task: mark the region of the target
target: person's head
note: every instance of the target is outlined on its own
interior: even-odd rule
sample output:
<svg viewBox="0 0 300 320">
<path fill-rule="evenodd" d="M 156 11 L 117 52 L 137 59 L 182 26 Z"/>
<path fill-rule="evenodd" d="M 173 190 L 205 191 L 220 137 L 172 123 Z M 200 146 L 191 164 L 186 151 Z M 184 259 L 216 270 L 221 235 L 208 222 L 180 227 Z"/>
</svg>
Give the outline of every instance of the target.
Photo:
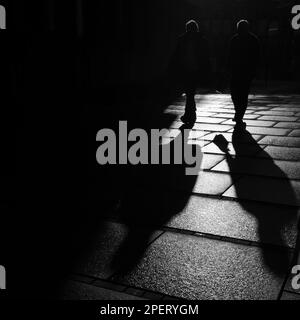
<svg viewBox="0 0 300 320">
<path fill-rule="evenodd" d="M 199 27 L 196 21 L 192 20 L 189 20 L 186 24 L 186 32 L 190 33 L 195 32 L 199 32 Z"/>
<path fill-rule="evenodd" d="M 247 20 L 240 20 L 237 24 L 237 31 L 239 35 L 244 35 L 249 33 L 249 28 L 250 30 L 249 23 Z"/>
</svg>

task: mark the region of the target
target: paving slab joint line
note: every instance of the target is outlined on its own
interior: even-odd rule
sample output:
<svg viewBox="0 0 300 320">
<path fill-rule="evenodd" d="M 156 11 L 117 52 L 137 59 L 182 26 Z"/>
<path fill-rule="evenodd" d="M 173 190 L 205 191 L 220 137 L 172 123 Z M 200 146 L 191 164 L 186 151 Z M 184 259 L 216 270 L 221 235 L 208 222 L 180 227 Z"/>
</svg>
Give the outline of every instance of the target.
<svg viewBox="0 0 300 320">
<path fill-rule="evenodd" d="M 300 208 L 300 206 L 298 205 L 291 205 L 283 203 L 277 203 L 264 201 L 260 200 L 244 199 L 237 198 L 233 197 L 225 196 L 222 194 L 220 197 L 220 199 L 229 201 L 240 202 L 248 202 L 265 205 L 275 206 L 275 205 L 279 207 L 286 208 L 294 209 L 295 208 Z M 206 195 L 202 195 L 198 195 L 201 196 L 206 197 Z"/>
<path fill-rule="evenodd" d="M 137 297 L 141 297 L 153 300 L 166 300 L 170 299 L 173 300 L 185 300 L 175 296 L 167 295 L 163 293 L 153 291 L 126 285 L 113 282 L 109 280 L 106 280 L 86 275 L 74 273 L 69 276 L 70 280 L 91 285 L 95 287 L 112 290 L 113 291 L 122 293 L 126 293 Z M 85 281 L 90 277 L 90 282 Z"/>
<path fill-rule="evenodd" d="M 280 290 L 278 296 L 277 300 L 281 300 L 284 290 L 285 291 L 284 289 L 290 276 L 292 267 L 291 265 L 290 268 L 288 270 L 287 274 L 286 274 L 284 279 Z"/>
<path fill-rule="evenodd" d="M 293 294 L 299 296 L 300 296 L 300 290 L 299 292 L 287 290 L 283 290 L 283 291 L 282 295 L 284 293 L 288 293 Z"/>
<path fill-rule="evenodd" d="M 279 207 L 282 207 L 282 209 L 289 208 L 300 208 L 300 206 L 299 205 L 295 206 L 281 203 L 283 204 L 278 203 L 275 204 L 271 202 L 262 201 L 260 200 L 246 199 L 242 199 L 233 197 L 225 196 L 222 194 L 215 195 L 209 194 L 192 193 L 193 196 L 206 198 L 230 201 L 239 203 L 240 202 L 245 202 L 258 204 L 274 206 L 275 205 Z"/>
<path fill-rule="evenodd" d="M 242 175 L 238 179 L 246 177 L 258 177 L 275 179 L 285 181 L 300 181 L 300 178 L 292 178 L 276 176 L 266 175 L 258 174 L 252 173 L 254 174 L 248 173 L 233 173 L 236 175 Z M 224 171 L 209 169 L 211 170 L 206 170 L 206 172 L 216 173 L 223 174 L 230 174 L 230 171 L 226 172 Z M 232 180 L 234 181 L 238 178 L 234 178 Z M 227 190 L 223 192 L 225 193 L 228 189 L 225 189 Z M 298 162 L 296 161 L 291 161 L 294 162 Z"/>
<path fill-rule="evenodd" d="M 95 287 L 97 287 L 112 290 L 118 292 L 125 292 L 128 288 L 128 286 L 119 284 L 103 279 L 87 275 L 80 274 L 76 273 L 74 273 L 69 276 L 70 280 L 71 280 L 91 285 Z M 87 282 L 86 279 L 90 278 L 90 282 Z"/>
<path fill-rule="evenodd" d="M 289 208 L 293 209 L 296 208 L 300 208 L 300 205 L 290 205 L 282 203 L 274 203 L 260 200 L 246 199 L 235 198 L 235 197 L 224 196 L 225 191 L 221 194 L 213 195 L 215 194 L 209 194 L 193 192 L 186 192 L 179 190 L 174 190 L 174 192 L 182 194 L 188 194 L 192 196 L 203 198 L 207 198 L 211 199 L 222 200 L 230 201 L 239 203 L 240 202 L 246 202 L 258 204 L 275 206 L 273 205 L 275 205 L 282 208 L 283 209 Z M 104 218 L 106 219 L 104 220 L 111 219 L 116 219 L 108 216 Z M 117 213 L 120 209 L 119 207 L 118 210 L 114 211 L 114 213 Z"/>
<path fill-rule="evenodd" d="M 206 239 L 210 239 L 238 244 L 244 245 L 247 246 L 254 246 L 262 248 L 277 249 L 287 251 L 294 252 L 295 248 L 269 243 L 258 242 L 244 239 L 230 237 L 226 236 L 216 235 L 208 233 L 199 232 L 187 230 L 164 226 L 162 229 L 163 230 L 167 232 L 179 233 L 182 234 L 189 235 L 206 238 Z"/>
<path fill-rule="evenodd" d="M 218 196 L 222 196 L 224 194 L 239 181 L 243 179 L 244 175 L 238 174 L 234 174 L 232 177 L 232 183 Z M 213 171 L 216 172 L 217 174 L 217 171 Z"/>
<path fill-rule="evenodd" d="M 274 124 L 269 128 L 277 128 L 275 127 L 278 123 L 279 124 L 280 121 L 275 121 Z M 265 121 L 265 120 L 264 119 L 264 121 Z"/>
<path fill-rule="evenodd" d="M 278 245 L 270 243 L 266 243 L 249 240 L 244 239 L 218 235 L 207 233 L 176 228 L 175 227 L 163 226 L 153 224 L 146 227 L 142 225 L 136 225 L 142 227 L 146 230 L 151 230 L 155 229 L 157 231 L 162 231 L 162 233 L 155 237 L 148 243 L 147 248 L 159 238 L 165 234 L 165 232 L 169 232 L 188 235 L 200 237 L 227 242 L 249 246 L 254 246 L 262 248 L 278 249 L 288 251 L 294 252 L 295 248 L 293 247 Z M 124 222 L 116 217 L 109 217 L 105 220 L 112 222 L 119 223 L 126 225 Z"/>
</svg>

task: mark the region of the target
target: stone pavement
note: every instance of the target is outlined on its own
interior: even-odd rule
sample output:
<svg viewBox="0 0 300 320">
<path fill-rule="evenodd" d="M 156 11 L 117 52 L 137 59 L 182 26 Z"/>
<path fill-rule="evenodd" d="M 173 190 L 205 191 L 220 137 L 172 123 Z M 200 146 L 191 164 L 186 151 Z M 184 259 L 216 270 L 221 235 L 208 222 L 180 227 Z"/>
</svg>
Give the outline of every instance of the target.
<svg viewBox="0 0 300 320">
<path fill-rule="evenodd" d="M 300 200 L 300 95 L 282 95 L 278 96 L 252 95 L 246 115 L 247 131 L 252 135 L 232 144 L 233 124 L 232 119 L 234 112 L 230 95 L 197 95 L 197 121 L 190 136 L 199 140 L 203 152 L 202 167 L 192 189 L 170 183 L 169 188 L 170 200 L 185 196 L 187 200 L 185 206 L 149 232 L 141 227 L 139 233 L 152 234 L 147 239 L 145 250 L 137 264 L 128 273 L 112 266 L 111 261 L 128 234 L 128 228 L 118 213 L 107 219 L 105 231 L 100 233 L 92 251 L 73 273 L 64 292 L 64 298 L 69 299 L 198 299 L 241 299 L 300 300 L 300 292 L 291 287 L 291 266 L 296 265 L 295 246 L 299 242 L 297 224 Z M 179 119 L 184 110 L 184 99 L 168 107 L 166 112 L 178 116 L 172 126 L 171 136 L 176 136 L 178 129 L 182 124 Z M 229 142 L 229 152 L 231 156 L 226 156 L 212 141 L 217 134 L 222 134 Z M 151 205 L 151 194 L 146 193 L 143 199 Z"/>
</svg>

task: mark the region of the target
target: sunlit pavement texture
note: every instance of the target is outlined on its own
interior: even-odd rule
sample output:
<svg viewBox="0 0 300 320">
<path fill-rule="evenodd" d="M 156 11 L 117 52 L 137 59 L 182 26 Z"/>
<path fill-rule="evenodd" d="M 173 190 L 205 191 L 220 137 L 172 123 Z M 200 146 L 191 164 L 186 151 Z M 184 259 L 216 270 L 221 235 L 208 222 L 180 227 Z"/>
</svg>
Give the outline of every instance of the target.
<svg viewBox="0 0 300 320">
<path fill-rule="evenodd" d="M 299 261 L 295 248 L 299 244 L 297 224 L 300 199 L 300 95 L 276 96 L 252 95 L 245 118 L 250 138 L 231 143 L 234 124 L 232 120 L 234 111 L 230 95 L 213 95 L 197 96 L 197 120 L 191 133 L 200 143 L 203 152 L 202 167 L 197 179 L 191 183 L 179 184 L 174 180 L 159 191 L 159 197 L 153 196 L 151 187 L 138 189 L 136 196 L 141 198 L 140 217 L 145 210 L 153 210 L 153 225 L 150 229 L 141 217 L 133 223 L 130 219 L 124 219 L 117 209 L 115 214 L 107 219 L 105 232 L 101 232 L 92 251 L 72 274 L 62 297 L 68 299 L 241 299 L 300 300 L 300 292 L 291 287 L 291 267 Z M 178 116 L 172 127 L 176 129 L 181 126 L 180 117 L 184 110 L 184 99 L 170 106 L 166 112 Z M 229 156 L 225 155 L 213 141 L 216 134 L 222 134 L 229 143 Z M 175 209 L 157 224 L 155 219 L 171 206 Z M 132 264 L 121 262 L 135 254 L 140 257 Z M 183 205 L 175 207 L 172 202 L 184 197 Z M 144 250 L 138 250 L 142 241 Z"/>
</svg>

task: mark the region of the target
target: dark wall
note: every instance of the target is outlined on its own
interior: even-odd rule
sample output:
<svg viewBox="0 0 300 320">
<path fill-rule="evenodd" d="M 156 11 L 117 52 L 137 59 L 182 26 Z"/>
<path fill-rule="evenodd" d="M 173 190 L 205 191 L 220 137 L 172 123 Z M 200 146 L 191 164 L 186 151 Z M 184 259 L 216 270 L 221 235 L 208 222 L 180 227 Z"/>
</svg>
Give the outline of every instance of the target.
<svg viewBox="0 0 300 320">
<path fill-rule="evenodd" d="M 159 77 L 163 76 L 179 35 L 184 32 L 184 25 L 187 20 L 194 19 L 201 23 L 212 48 L 212 55 L 215 71 L 220 72 L 224 67 L 230 38 L 235 32 L 235 27 L 238 20 L 244 18 L 250 20 L 253 32 L 257 34 L 261 40 L 264 53 L 272 56 L 269 58 L 280 62 L 277 66 L 277 78 L 286 77 L 280 69 L 280 65 L 284 69 L 291 59 L 289 52 L 291 46 L 290 31 L 283 27 L 282 21 L 289 23 L 289 15 L 285 13 L 290 9 L 277 9 L 274 1 L 270 0 L 266 1 L 252 0 L 235 1 L 207 0 L 202 1 L 192 0 L 181 0 L 123 1 L 112 1 L 106 6 L 86 3 L 84 15 L 87 21 L 85 31 L 85 36 L 92 49 L 89 54 L 90 72 L 90 86 L 96 90 L 105 82 L 109 84 L 118 83 L 148 83 Z M 268 34 L 269 25 L 275 21 L 279 22 L 280 30 L 276 37 Z M 285 52 L 281 53 L 273 49 L 274 45 L 281 48 L 284 37 L 287 39 Z M 265 64 L 259 73 L 260 77 L 265 77 Z M 270 72 L 269 77 L 276 76 Z"/>
</svg>

